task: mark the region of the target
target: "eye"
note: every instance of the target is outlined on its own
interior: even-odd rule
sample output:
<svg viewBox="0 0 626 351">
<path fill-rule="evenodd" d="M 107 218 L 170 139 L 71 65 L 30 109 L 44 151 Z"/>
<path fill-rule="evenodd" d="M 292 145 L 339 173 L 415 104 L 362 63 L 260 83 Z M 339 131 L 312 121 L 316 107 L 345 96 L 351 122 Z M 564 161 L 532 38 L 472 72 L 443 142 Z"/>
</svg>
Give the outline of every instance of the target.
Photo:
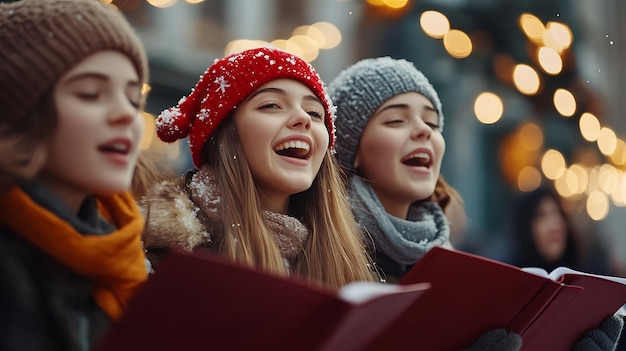
<svg viewBox="0 0 626 351">
<path fill-rule="evenodd" d="M 404 123 L 404 119 L 398 118 L 390 118 L 383 123 L 386 125 L 398 125 Z"/>
<path fill-rule="evenodd" d="M 275 102 L 268 102 L 261 104 L 259 108 L 262 109 L 276 109 L 280 108 L 279 104 Z"/>
<path fill-rule="evenodd" d="M 94 101 L 98 99 L 100 95 L 99 93 L 95 92 L 88 92 L 82 91 L 84 92 L 80 92 L 76 93 L 76 95 L 79 99 L 89 101 Z"/>
<path fill-rule="evenodd" d="M 312 118 L 322 120 L 324 118 L 324 114 L 319 112 L 320 111 L 314 110 L 312 110 L 307 112 Z"/>
<path fill-rule="evenodd" d="M 439 130 L 440 127 L 438 123 L 435 123 L 426 121 L 425 124 L 427 124 L 431 129 L 435 130 Z"/>
</svg>

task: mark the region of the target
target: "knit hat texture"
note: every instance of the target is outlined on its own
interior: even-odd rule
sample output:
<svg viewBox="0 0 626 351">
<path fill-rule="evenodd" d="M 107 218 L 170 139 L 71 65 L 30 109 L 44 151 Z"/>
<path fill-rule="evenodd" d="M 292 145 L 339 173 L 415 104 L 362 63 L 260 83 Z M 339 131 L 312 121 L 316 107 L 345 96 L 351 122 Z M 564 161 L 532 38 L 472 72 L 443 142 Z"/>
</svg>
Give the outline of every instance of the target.
<svg viewBox="0 0 626 351">
<path fill-rule="evenodd" d="M 219 59 L 204 72 L 189 95 L 181 99 L 177 105 L 161 112 L 156 121 L 157 133 L 160 139 L 166 142 L 172 142 L 189 136 L 190 149 L 194 165 L 199 168 L 206 162 L 202 155 L 202 148 L 218 127 L 247 96 L 263 85 L 275 79 L 286 78 L 294 79 L 306 85 L 321 101 L 325 110 L 327 128 L 330 134 L 329 145 L 333 150 L 335 136 L 334 125 L 335 109 L 325 89 L 324 83 L 311 65 L 302 59 L 287 52 L 274 48 L 264 47 L 244 51 Z"/>
<path fill-rule="evenodd" d="M 443 128 L 444 117 L 442 111 L 442 106 L 437 93 L 423 73 L 416 69 L 413 63 L 403 59 L 394 59 L 390 57 L 380 57 L 361 60 L 339 73 L 337 77 L 329 84 L 328 91 L 337 108 L 336 129 L 337 136 L 336 145 L 336 156 L 339 162 L 345 167 L 352 168 L 354 163 L 361 135 L 368 121 L 383 103 L 397 95 L 409 92 L 418 92 L 431 101 L 439 116 L 439 126 Z"/>
<path fill-rule="evenodd" d="M 121 52 L 131 60 L 142 82 L 147 79 L 147 61 L 143 46 L 122 14 L 97 0 L 23 0 L 11 3 L 0 3 L 0 105 L 4 110 L 2 117 L 16 122 L 22 119 L 43 96 L 70 69 L 92 54 L 105 50 L 113 50 Z"/>
</svg>

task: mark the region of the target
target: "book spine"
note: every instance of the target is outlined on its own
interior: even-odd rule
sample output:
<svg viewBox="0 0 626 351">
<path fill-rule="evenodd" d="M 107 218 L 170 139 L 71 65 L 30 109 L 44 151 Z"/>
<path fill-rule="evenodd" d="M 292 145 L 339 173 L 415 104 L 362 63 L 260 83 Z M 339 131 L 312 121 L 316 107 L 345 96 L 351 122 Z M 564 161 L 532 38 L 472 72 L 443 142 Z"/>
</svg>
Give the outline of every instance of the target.
<svg viewBox="0 0 626 351">
<path fill-rule="evenodd" d="M 563 286 L 560 284 L 553 281 L 547 281 L 543 286 L 513 319 L 507 328 L 523 337 L 523 336 L 526 331 L 558 294 Z"/>
</svg>

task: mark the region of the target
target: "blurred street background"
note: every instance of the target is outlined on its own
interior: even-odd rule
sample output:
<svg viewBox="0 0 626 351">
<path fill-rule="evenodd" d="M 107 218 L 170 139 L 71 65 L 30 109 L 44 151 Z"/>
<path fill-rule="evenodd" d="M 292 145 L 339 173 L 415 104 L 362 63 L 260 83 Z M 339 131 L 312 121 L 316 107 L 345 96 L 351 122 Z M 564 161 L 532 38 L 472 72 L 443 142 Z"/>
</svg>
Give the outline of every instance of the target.
<svg viewBox="0 0 626 351">
<path fill-rule="evenodd" d="M 412 61 L 429 78 L 441 97 L 445 118 L 444 135 L 448 145 L 441 174 L 464 198 L 466 219 L 452 217 L 453 244 L 462 249 L 504 261 L 512 250 L 507 245 L 513 201 L 518 194 L 548 183 L 556 188 L 576 226 L 578 238 L 589 254 L 606 260 L 614 274 L 626 275 L 626 119 L 621 115 L 626 109 L 626 71 L 622 67 L 626 61 L 625 22 L 626 2 L 619 0 L 230 0 L 104 0 L 123 12 L 137 30 L 148 50 L 151 70 L 146 119 L 151 124 L 160 111 L 173 105 L 193 87 L 198 77 L 217 58 L 252 47 L 273 45 L 295 53 L 312 63 L 326 82 L 330 82 L 339 71 L 362 58 L 387 55 Z M 166 145 L 159 142 L 149 128 L 143 146 L 160 153 L 164 162 L 181 171 L 192 166 L 188 155 L 186 142 Z"/>
</svg>

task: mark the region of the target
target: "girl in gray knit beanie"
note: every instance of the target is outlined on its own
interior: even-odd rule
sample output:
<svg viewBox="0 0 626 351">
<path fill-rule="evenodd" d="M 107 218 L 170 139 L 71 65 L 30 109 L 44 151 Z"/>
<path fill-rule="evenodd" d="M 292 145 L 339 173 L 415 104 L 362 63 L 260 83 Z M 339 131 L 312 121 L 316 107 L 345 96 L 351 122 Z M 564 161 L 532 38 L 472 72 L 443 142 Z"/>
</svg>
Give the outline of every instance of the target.
<svg viewBox="0 0 626 351">
<path fill-rule="evenodd" d="M 363 59 L 341 72 L 329 85 L 329 94 L 336 106 L 336 156 L 349 177 L 349 196 L 355 216 L 373 240 L 376 263 L 391 282 L 397 281 L 433 246 L 450 246 L 449 241 L 450 227 L 443 209 L 452 201 L 462 202 L 456 191 L 446 184 L 440 174 L 441 163 L 446 148 L 443 134 L 444 116 L 438 94 L 425 76 L 409 61 L 387 57 Z M 614 350 L 622 325 L 622 320 L 614 315 L 598 329 L 590 332 L 577 345 L 575 350 Z M 502 328 L 485 332 L 468 350 L 478 351 L 520 350 L 521 337 Z M 408 345 L 377 345 L 394 350 Z"/>
<path fill-rule="evenodd" d="M 143 220 L 130 189 L 144 128 L 141 112 L 144 100 L 142 89 L 147 77 L 147 61 L 143 46 L 122 13 L 96 0 L 21 0 L 13 3 L 0 3 L 0 185 L 0 327 L 0 350 L 90 350 L 114 320 L 120 317 L 128 301 L 147 279 L 145 256 L 141 243 Z"/>
<path fill-rule="evenodd" d="M 329 93 L 337 108 L 336 127 L 336 157 L 350 176 L 350 195 L 355 215 L 375 241 L 377 261 L 390 282 L 398 281 L 432 246 L 449 246 L 449 226 L 441 205 L 445 206 L 450 198 L 448 193 L 435 191 L 440 183 L 440 170 L 445 150 L 445 141 L 442 133 L 444 121 L 441 103 L 437 93 L 426 77 L 409 62 L 388 57 L 361 60 L 339 74 L 329 85 Z"/>
</svg>

